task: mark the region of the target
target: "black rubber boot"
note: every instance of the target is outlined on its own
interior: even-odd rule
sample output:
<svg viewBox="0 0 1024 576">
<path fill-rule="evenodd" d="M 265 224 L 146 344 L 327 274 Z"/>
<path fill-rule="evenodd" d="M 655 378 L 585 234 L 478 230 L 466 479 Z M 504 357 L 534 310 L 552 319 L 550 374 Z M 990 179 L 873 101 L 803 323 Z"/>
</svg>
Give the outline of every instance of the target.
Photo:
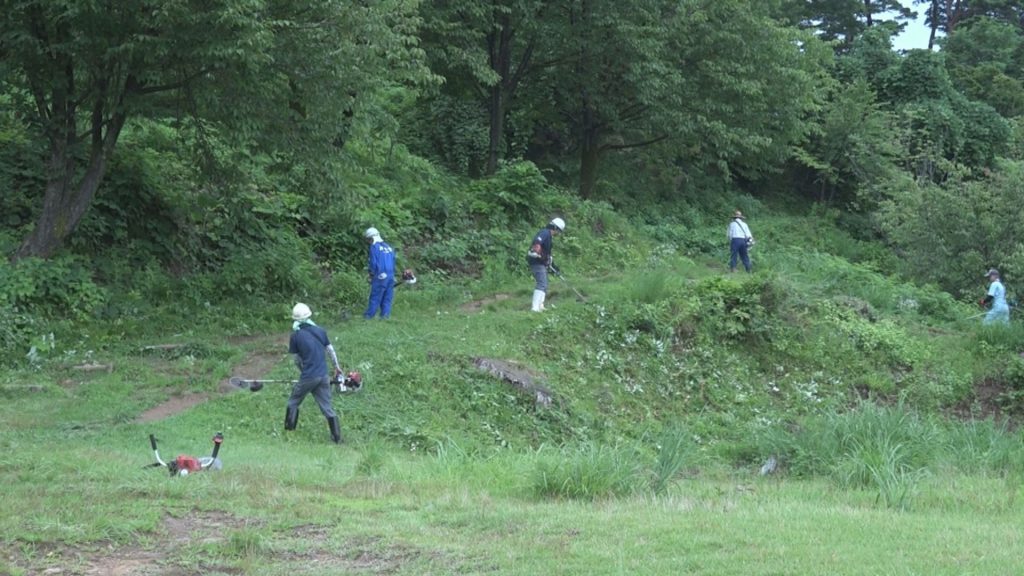
<svg viewBox="0 0 1024 576">
<path fill-rule="evenodd" d="M 290 408 L 290 407 L 286 409 L 285 430 L 294 430 L 297 424 L 299 413 L 299 408 Z"/>
<path fill-rule="evenodd" d="M 339 422 L 337 417 L 331 417 L 327 419 L 329 425 L 332 441 L 337 444 L 340 444 L 342 441 Z"/>
</svg>

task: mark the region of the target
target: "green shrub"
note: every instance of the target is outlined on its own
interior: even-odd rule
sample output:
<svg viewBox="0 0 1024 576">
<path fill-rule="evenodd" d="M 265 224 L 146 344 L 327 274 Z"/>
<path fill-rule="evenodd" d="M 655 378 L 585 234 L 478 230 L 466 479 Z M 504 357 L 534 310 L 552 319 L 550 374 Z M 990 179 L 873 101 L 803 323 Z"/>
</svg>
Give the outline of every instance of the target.
<svg viewBox="0 0 1024 576">
<path fill-rule="evenodd" d="M 32 341 L 37 335 L 39 331 L 39 321 L 35 317 L 9 305 L 0 304 L 0 363 L 9 365 L 23 359 L 24 355 L 32 345 Z"/>
<path fill-rule="evenodd" d="M 65 256 L 46 260 L 35 258 L 25 258 L 12 264 L 5 261 L 0 261 L 0 304 L 19 309 L 31 314 L 46 318 L 70 318 L 82 320 L 91 316 L 104 302 L 107 296 L 106 291 L 95 284 L 87 263 L 74 257 Z"/>
<path fill-rule="evenodd" d="M 694 297 L 698 307 L 698 316 L 705 329 L 708 336 L 716 339 L 722 337 L 734 340 L 751 339 L 765 335 L 775 327 L 775 317 L 782 294 L 772 279 L 766 275 L 741 280 L 725 277 L 711 277 L 700 280 L 696 285 Z"/>
</svg>

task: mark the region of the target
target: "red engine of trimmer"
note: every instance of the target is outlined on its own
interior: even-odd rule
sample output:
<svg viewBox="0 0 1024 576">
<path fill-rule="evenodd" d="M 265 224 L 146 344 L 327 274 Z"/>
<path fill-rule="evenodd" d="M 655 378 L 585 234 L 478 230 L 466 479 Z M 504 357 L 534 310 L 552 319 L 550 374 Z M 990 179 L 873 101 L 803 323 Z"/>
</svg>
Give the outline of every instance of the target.
<svg viewBox="0 0 1024 576">
<path fill-rule="evenodd" d="M 211 456 L 205 457 L 196 457 L 184 455 L 180 455 L 168 462 L 164 462 L 160 457 L 157 449 L 155 436 L 149 435 L 156 462 L 148 466 L 163 466 L 167 468 L 171 476 L 185 476 L 195 472 L 221 469 L 222 465 L 218 457 L 219 450 L 223 440 L 223 435 L 218 432 L 212 439 L 214 446 Z"/>
</svg>

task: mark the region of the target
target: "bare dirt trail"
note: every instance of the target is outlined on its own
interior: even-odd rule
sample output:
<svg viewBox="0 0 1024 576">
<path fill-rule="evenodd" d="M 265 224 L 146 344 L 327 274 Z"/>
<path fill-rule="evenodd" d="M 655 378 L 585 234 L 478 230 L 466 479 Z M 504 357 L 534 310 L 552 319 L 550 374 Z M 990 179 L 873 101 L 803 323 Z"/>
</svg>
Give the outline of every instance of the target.
<svg viewBox="0 0 1024 576">
<path fill-rule="evenodd" d="M 499 293 L 488 297 L 466 302 L 459 307 L 461 311 L 469 313 L 477 313 L 482 311 L 487 306 L 494 303 L 507 301 L 512 298 L 512 294 L 504 293 Z"/>
<path fill-rule="evenodd" d="M 232 375 L 244 378 L 261 378 L 285 358 L 287 347 L 287 335 L 274 335 L 249 336 L 230 339 L 230 343 L 249 350 L 244 359 L 232 369 Z M 143 412 L 136 419 L 136 423 L 147 423 L 162 420 L 188 410 L 208 400 L 216 394 L 207 392 L 190 392 L 171 397 L 166 401 Z M 231 385 L 229 379 L 224 379 L 219 383 L 217 394 L 228 394 L 236 392 L 240 389 Z"/>
</svg>

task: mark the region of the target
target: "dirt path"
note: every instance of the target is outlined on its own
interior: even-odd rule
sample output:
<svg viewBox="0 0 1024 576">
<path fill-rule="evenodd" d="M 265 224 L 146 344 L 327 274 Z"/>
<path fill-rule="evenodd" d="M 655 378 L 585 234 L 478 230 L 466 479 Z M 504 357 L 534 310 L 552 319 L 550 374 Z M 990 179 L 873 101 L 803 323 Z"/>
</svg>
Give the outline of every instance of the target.
<svg viewBox="0 0 1024 576">
<path fill-rule="evenodd" d="M 77 548 L 64 544 L 42 545 L 46 553 L 27 558 L 13 548 L 0 547 L 0 554 L 32 574 L 70 576 L 196 576 L 209 573 L 244 574 L 245 570 L 232 561 L 232 556 L 249 555 L 264 567 L 272 566 L 281 568 L 298 563 L 324 573 L 391 574 L 400 571 L 404 565 L 425 558 L 444 567 L 444 573 L 459 573 L 459 561 L 438 551 L 421 549 L 368 536 L 348 538 L 338 541 L 331 537 L 332 526 L 312 524 L 268 531 L 264 521 L 238 517 L 226 512 L 193 510 L 181 516 L 166 516 L 150 544 Z M 251 541 L 231 536 L 234 534 L 258 534 Z"/>
<path fill-rule="evenodd" d="M 254 379 L 262 377 L 285 358 L 287 347 L 287 335 L 274 335 L 270 336 L 261 336 L 243 337 L 230 340 L 230 343 L 251 350 L 244 359 L 232 369 L 232 376 Z M 161 420 L 188 410 L 206 401 L 215 394 L 206 392 L 190 392 L 173 396 L 164 402 L 140 414 L 135 421 L 139 423 L 147 423 Z M 217 393 L 222 394 L 233 393 L 241 389 L 231 385 L 228 377 L 219 383 Z"/>
<path fill-rule="evenodd" d="M 460 306 L 460 310 L 464 312 L 475 313 L 479 312 L 488 305 L 494 303 L 506 301 L 512 298 L 512 295 L 507 293 L 499 293 L 489 297 L 475 300 L 468 302 Z"/>
</svg>

